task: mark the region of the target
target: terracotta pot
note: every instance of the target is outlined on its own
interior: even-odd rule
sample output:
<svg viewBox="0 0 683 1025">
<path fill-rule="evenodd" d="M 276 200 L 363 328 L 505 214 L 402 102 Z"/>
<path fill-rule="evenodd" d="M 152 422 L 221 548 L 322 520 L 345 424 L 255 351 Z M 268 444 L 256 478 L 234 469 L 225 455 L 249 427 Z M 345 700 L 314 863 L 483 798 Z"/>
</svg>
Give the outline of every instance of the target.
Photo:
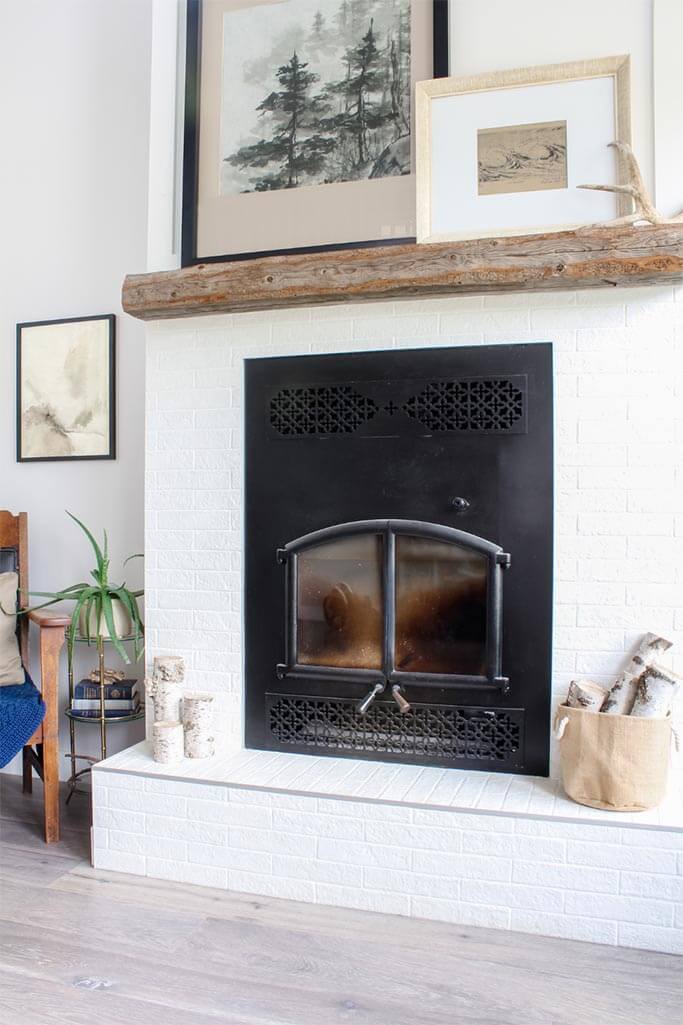
<svg viewBox="0 0 683 1025">
<path fill-rule="evenodd" d="M 119 599 L 112 598 L 112 613 L 115 631 L 118 637 L 128 637 L 132 632 L 133 626 L 131 617 L 125 606 Z M 100 636 L 109 639 L 110 635 L 103 613 L 100 617 L 99 630 L 97 624 L 96 610 L 93 604 L 90 609 L 89 618 L 89 632 L 91 639 Z M 82 609 L 79 616 L 79 632 L 82 638 L 88 635 L 85 611 Z"/>
</svg>

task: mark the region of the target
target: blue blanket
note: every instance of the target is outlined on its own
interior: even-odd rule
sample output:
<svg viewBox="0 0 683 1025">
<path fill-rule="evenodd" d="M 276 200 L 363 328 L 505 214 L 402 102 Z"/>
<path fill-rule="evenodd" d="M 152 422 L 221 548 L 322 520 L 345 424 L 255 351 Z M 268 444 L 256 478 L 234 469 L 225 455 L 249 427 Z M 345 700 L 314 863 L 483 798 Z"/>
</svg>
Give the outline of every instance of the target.
<svg viewBox="0 0 683 1025">
<path fill-rule="evenodd" d="M 46 708 L 39 692 L 27 674 L 25 683 L 0 687 L 0 768 L 4 767 L 23 747 L 43 720 L 46 712 Z"/>
</svg>

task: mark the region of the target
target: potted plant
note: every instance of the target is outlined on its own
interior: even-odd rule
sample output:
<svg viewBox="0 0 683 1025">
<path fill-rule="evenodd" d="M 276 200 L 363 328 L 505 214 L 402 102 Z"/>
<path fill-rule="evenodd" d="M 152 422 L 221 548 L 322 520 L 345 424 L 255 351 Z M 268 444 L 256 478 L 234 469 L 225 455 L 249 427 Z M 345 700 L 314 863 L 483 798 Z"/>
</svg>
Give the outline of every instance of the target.
<svg viewBox="0 0 683 1025">
<path fill-rule="evenodd" d="M 143 590 L 130 590 L 123 584 L 117 584 L 109 581 L 109 567 L 108 542 L 106 530 L 102 549 L 84 523 L 67 511 L 68 515 L 79 525 L 91 543 L 96 558 L 96 568 L 90 571 L 95 584 L 81 582 L 55 592 L 28 592 L 30 596 L 50 599 L 32 608 L 44 608 L 64 600 L 75 601 L 71 619 L 71 625 L 67 632 L 68 656 L 72 659 L 74 642 L 78 634 L 89 642 L 102 638 L 109 639 L 120 656 L 128 664 L 131 660 L 122 642 L 122 638 L 133 639 L 135 659 L 140 659 L 144 645 L 144 631 L 137 600 L 143 594 Z M 143 556 L 134 555 L 125 560 L 124 565 L 132 559 Z M 26 613 L 32 609 L 21 610 Z"/>
</svg>

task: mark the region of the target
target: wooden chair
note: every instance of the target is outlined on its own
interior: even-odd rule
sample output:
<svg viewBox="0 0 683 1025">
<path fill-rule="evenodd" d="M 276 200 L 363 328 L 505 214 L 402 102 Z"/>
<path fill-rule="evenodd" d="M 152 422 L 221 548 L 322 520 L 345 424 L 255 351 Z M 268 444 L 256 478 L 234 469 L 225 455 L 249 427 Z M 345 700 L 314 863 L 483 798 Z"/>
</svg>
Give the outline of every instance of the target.
<svg viewBox="0 0 683 1025">
<path fill-rule="evenodd" d="M 46 706 L 46 717 L 23 749 L 23 791 L 30 793 L 32 789 L 32 769 L 36 770 L 43 782 L 44 802 L 44 832 L 46 844 L 60 840 L 59 805 L 59 726 L 58 709 L 59 687 L 59 655 L 65 639 L 65 629 L 70 623 L 70 617 L 40 610 L 19 617 L 17 630 L 21 657 L 24 668 L 29 672 L 29 620 L 39 627 L 40 681 L 34 681 L 41 693 Z M 18 572 L 20 594 L 19 598 L 20 608 L 29 607 L 28 588 L 28 536 L 27 513 L 15 515 L 0 509 L 0 555 L 4 556 L 0 569 Z"/>
</svg>

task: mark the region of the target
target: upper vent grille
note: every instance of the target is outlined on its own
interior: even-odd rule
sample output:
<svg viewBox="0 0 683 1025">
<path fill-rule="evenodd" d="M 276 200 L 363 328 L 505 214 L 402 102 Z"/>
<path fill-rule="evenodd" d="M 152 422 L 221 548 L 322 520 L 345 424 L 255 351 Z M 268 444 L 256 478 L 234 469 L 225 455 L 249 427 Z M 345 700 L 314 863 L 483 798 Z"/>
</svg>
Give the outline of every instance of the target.
<svg viewBox="0 0 683 1025">
<path fill-rule="evenodd" d="M 523 390 L 506 377 L 474 380 L 432 382 L 419 394 L 410 398 L 403 406 L 403 411 L 433 431 L 467 431 L 510 432 L 523 422 L 525 411 L 525 395 Z"/>
<path fill-rule="evenodd" d="M 361 395 L 349 385 L 282 389 L 270 401 L 270 424 L 283 435 L 351 434 L 376 414 L 377 406 L 372 400 Z"/>
<path fill-rule="evenodd" d="M 435 381 L 429 382 L 408 399 L 404 399 L 406 382 L 395 382 L 402 393 L 398 401 L 387 401 L 385 384 L 382 399 L 377 401 L 358 392 L 351 384 L 281 389 L 270 399 L 269 413 L 271 427 L 282 436 L 307 436 L 351 434 L 375 419 L 382 434 L 386 433 L 386 418 L 402 420 L 407 427 L 406 417 L 432 432 L 524 433 L 526 429 L 526 378 L 523 374 L 504 377 Z M 371 428 L 363 434 L 373 433 Z"/>
</svg>

